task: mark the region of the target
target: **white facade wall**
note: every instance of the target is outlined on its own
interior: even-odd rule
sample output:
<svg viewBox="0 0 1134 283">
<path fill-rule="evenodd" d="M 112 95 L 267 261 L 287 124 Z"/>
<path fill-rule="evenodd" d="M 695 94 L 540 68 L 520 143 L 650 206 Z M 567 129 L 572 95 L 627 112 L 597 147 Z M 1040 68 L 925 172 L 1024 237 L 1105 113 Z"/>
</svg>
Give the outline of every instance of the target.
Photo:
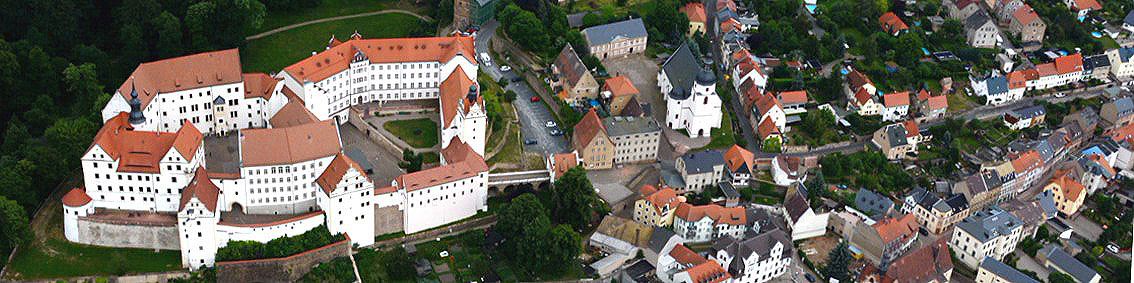
<svg viewBox="0 0 1134 283">
<path fill-rule="evenodd" d="M 782 257 L 783 251 L 785 247 L 780 243 L 776 243 L 771 249 L 769 255 L 762 255 L 755 253 L 750 254 L 747 258 L 741 259 L 729 254 L 724 250 L 717 251 L 717 253 L 712 259 L 723 266 L 729 266 L 733 260 L 743 260 L 743 267 L 742 276 L 733 277 L 731 282 L 736 283 L 761 283 L 769 281 L 782 275 L 787 271 L 788 267 L 791 263 L 791 257 Z"/>
<path fill-rule="evenodd" d="M 262 243 L 266 243 L 277 238 L 294 236 L 302 234 L 325 223 L 325 215 L 318 215 L 312 217 L 281 223 L 274 225 L 230 225 L 218 224 L 216 228 L 217 247 L 222 248 L 226 246 L 229 241 L 254 241 Z"/>
<path fill-rule="evenodd" d="M 743 234 L 744 229 L 744 225 L 728 225 L 724 224 L 714 225 L 714 220 L 706 216 L 694 222 L 690 222 L 680 217 L 675 217 L 673 228 L 676 234 L 684 238 L 686 242 L 694 243 L 697 242 L 706 242 L 714 239 L 718 237 L 729 236 L 736 238 L 740 238 Z"/>
<path fill-rule="evenodd" d="M 657 153 L 660 137 L 660 131 L 656 132 L 651 132 L 609 137 L 614 144 L 614 162 L 618 164 L 642 161 L 651 161 L 657 159 Z"/>
<path fill-rule="evenodd" d="M 890 107 L 886 107 L 882 114 L 883 114 L 883 121 L 897 121 L 904 120 L 908 113 L 909 105 L 902 105 L 900 106 Z"/>
<path fill-rule="evenodd" d="M 185 208 L 178 213 L 178 225 L 182 262 L 182 266 L 195 270 L 202 266 L 214 266 L 217 248 L 217 224 L 219 220 L 219 212 L 209 211 L 201 201 L 194 197 L 189 200 Z"/>
<path fill-rule="evenodd" d="M 1130 58 L 1124 63 L 1120 55 L 1119 49 L 1110 49 L 1105 52 L 1109 59 L 1111 67 L 1110 68 L 1110 73 L 1118 78 L 1123 79 L 1134 77 L 1134 58 Z M 1134 33 L 1134 31 L 1130 32 Z"/>
<path fill-rule="evenodd" d="M 666 95 L 668 113 L 666 119 L 667 126 L 675 130 L 684 129 L 688 132 L 689 136 L 693 138 L 710 135 L 712 128 L 720 128 L 722 117 L 721 100 L 715 93 L 715 84 L 711 85 L 703 85 L 695 83 L 688 98 L 681 100 L 672 99 L 670 96 Z M 663 94 L 667 94 L 668 90 L 663 86 Z"/>
<path fill-rule="evenodd" d="M 373 244 L 375 235 L 373 200 L 374 185 L 367 177 L 357 170 L 350 168 L 333 191 L 328 196 L 324 191 L 318 194 L 320 207 L 326 212 L 328 228 L 332 234 L 339 233 L 344 233 L 348 235 L 353 243 L 363 246 Z"/>
<path fill-rule="evenodd" d="M 189 182 L 198 167 L 204 163 L 203 144 L 199 146 L 195 152 L 195 157 L 190 161 L 184 159 L 176 149 L 171 148 L 161 160 L 158 173 L 146 173 L 118 172 L 119 160 L 113 160 L 96 143 L 81 159 L 83 169 L 85 189 L 96 207 L 126 210 L 161 212 L 178 212 L 181 191 Z"/>
<path fill-rule="evenodd" d="M 179 130 L 183 121 L 188 121 L 193 123 L 201 133 L 214 133 L 212 101 L 219 95 L 227 101 L 236 100 L 240 104 L 244 94 L 244 87 L 243 82 L 219 85 L 158 94 L 142 109 L 147 121 L 134 127 L 138 131 L 175 132 Z M 116 91 L 112 96 L 110 102 L 103 108 L 102 113 L 103 120 L 107 121 L 122 112 L 130 112 L 128 100 L 123 94 Z M 249 118 L 245 115 L 240 115 L 241 119 L 237 125 L 246 125 Z"/>
<path fill-rule="evenodd" d="M 1003 260 L 1005 255 L 1012 252 L 1016 249 L 1016 245 L 1023 237 L 1023 226 L 1017 225 L 1010 234 L 1000 235 L 989 239 L 985 242 L 981 242 L 964 230 L 962 229 L 954 229 L 953 236 L 950 241 L 949 244 L 957 258 L 963 263 L 970 268 L 976 269 L 985 257 L 991 257 L 997 260 Z"/>
<path fill-rule="evenodd" d="M 93 202 L 88 202 L 87 204 L 76 207 L 70 207 L 66 205 L 63 205 L 64 220 L 64 230 L 65 238 L 69 241 L 79 243 L 85 242 L 81 238 L 78 229 L 78 218 L 87 216 L 94 213 L 94 209 Z"/>
<path fill-rule="evenodd" d="M 487 211 L 487 172 L 480 172 L 477 176 L 431 187 L 414 190 L 404 193 L 407 205 L 403 206 L 405 229 L 406 235 L 443 225 L 475 215 L 478 211 Z"/>
<path fill-rule="evenodd" d="M 314 181 L 327 167 L 335 156 L 328 156 L 292 164 L 243 167 L 240 179 L 220 184 L 228 201 L 224 206 L 228 210 L 232 209 L 234 204 L 238 204 L 243 207 L 246 213 L 265 214 L 286 214 L 312 212 L 318 209 L 316 197 L 320 190 Z"/>
</svg>

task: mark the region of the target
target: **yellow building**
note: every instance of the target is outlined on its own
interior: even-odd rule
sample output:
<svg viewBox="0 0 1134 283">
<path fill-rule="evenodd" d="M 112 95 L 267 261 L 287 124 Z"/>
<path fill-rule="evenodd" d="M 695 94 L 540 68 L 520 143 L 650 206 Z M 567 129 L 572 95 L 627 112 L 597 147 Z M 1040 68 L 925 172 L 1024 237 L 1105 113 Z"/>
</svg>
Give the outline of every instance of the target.
<svg viewBox="0 0 1134 283">
<path fill-rule="evenodd" d="M 613 148 L 614 144 L 607 135 L 603 125 L 601 121 L 593 109 L 586 114 L 574 128 L 573 145 L 578 152 L 582 160 L 582 164 L 585 169 L 608 169 L 612 167 L 614 152 Z"/>
<path fill-rule="evenodd" d="M 679 9 L 680 12 L 686 15 L 689 20 L 689 25 L 687 33 L 687 36 L 691 36 L 698 32 L 699 32 L 703 35 L 706 33 L 705 26 L 707 16 L 703 4 L 699 3 L 690 3 Z"/>
<path fill-rule="evenodd" d="M 1051 191 L 1054 196 L 1054 201 L 1057 209 L 1062 213 L 1069 216 L 1075 214 L 1084 203 L 1086 194 L 1084 186 L 1069 176 L 1071 172 L 1067 170 L 1061 170 L 1056 172 L 1050 182 L 1044 187 L 1044 191 Z"/>
<path fill-rule="evenodd" d="M 662 227 L 671 225 L 673 222 L 674 212 L 679 204 L 685 201 L 684 197 L 678 196 L 676 191 L 671 188 L 665 188 L 659 189 L 651 185 L 647 185 L 640 188 L 641 199 L 635 202 L 634 215 L 634 221 L 641 224 Z"/>
</svg>

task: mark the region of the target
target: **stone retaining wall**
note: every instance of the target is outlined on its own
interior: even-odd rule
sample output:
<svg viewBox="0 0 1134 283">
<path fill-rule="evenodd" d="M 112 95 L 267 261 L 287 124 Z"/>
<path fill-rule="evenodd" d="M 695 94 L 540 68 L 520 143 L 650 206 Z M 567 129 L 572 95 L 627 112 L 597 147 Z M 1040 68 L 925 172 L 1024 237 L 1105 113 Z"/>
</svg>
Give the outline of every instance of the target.
<svg viewBox="0 0 1134 283">
<path fill-rule="evenodd" d="M 80 217 L 77 221 L 79 236 L 83 244 L 111 247 L 156 249 L 165 250 L 180 250 L 179 233 L 176 225 L 135 224 L 101 221 Z"/>
<path fill-rule="evenodd" d="M 329 262 L 336 258 L 351 255 L 351 243 L 349 239 L 287 257 L 279 258 L 221 262 L 216 263 L 217 282 L 294 282 L 300 279 L 316 265 Z"/>
</svg>

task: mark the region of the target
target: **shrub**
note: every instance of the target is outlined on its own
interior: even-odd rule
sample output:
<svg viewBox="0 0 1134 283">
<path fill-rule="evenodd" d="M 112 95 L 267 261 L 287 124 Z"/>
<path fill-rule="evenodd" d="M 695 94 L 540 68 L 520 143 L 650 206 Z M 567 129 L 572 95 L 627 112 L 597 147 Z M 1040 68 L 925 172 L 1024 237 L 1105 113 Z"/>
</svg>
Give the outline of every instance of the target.
<svg viewBox="0 0 1134 283">
<path fill-rule="evenodd" d="M 332 235 L 325 225 L 321 225 L 302 234 L 290 237 L 284 237 L 273 239 L 267 243 L 263 243 L 255 241 L 230 241 L 225 247 L 218 249 L 216 256 L 216 261 L 234 261 L 286 257 L 325 246 L 334 243 L 345 240 L 345 235 L 340 233 Z"/>
</svg>

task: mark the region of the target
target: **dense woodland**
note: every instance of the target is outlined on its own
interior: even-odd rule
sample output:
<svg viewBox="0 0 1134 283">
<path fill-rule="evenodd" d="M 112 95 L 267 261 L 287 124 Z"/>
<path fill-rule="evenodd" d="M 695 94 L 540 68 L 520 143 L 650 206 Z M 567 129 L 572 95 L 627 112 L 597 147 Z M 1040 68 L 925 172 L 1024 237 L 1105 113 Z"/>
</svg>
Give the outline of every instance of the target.
<svg viewBox="0 0 1134 283">
<path fill-rule="evenodd" d="M 0 237 L 0 256 L 6 257 L 11 247 L 29 238 L 28 217 L 60 183 L 77 172 L 80 155 L 86 150 L 102 121 L 98 113 L 113 92 L 139 63 L 204 51 L 239 47 L 244 44 L 244 36 L 259 27 L 267 12 L 297 9 L 318 5 L 322 0 L 109 0 L 0 0 L 0 56 L 0 90 L 13 98 L 0 106 Z"/>
</svg>

